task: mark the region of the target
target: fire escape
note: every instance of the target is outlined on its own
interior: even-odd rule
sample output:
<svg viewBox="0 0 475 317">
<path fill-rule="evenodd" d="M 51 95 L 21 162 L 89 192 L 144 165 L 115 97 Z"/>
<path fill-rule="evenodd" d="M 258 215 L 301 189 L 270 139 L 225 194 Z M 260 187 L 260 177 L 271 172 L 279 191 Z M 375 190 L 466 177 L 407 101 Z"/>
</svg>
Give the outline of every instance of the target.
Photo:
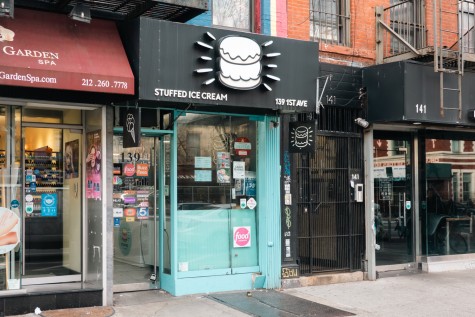
<svg viewBox="0 0 475 317">
<path fill-rule="evenodd" d="M 376 63 L 379 64 L 400 61 L 410 59 L 433 65 L 435 71 L 439 77 L 440 116 L 444 118 L 446 111 L 457 111 L 458 119 L 462 119 L 462 78 L 466 69 L 475 69 L 475 39 L 474 24 L 475 4 L 474 0 L 391 0 L 391 5 L 385 8 L 381 7 L 376 7 Z"/>
</svg>

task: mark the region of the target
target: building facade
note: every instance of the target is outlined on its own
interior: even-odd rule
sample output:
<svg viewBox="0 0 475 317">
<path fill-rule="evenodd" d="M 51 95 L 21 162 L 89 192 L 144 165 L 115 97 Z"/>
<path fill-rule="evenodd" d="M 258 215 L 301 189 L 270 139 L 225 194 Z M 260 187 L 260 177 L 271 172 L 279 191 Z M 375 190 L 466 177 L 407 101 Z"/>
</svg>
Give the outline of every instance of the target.
<svg viewBox="0 0 475 317">
<path fill-rule="evenodd" d="M 2 143 L 2 215 L 7 225 L 2 229 L 3 287 L 1 298 L 5 315 L 28 313 L 38 306 L 47 309 L 112 304 L 113 292 L 160 288 L 174 295 L 259 288 L 277 288 L 281 286 L 280 139 L 283 132 L 282 115 L 316 112 L 316 78 L 319 71 L 317 43 L 272 36 L 271 32 L 246 32 L 260 25 L 261 30 L 276 28 L 266 22 L 271 2 L 259 2 L 260 14 L 247 4 L 248 18 L 229 22 L 229 12 L 219 12 L 224 18 L 213 27 L 192 26 L 180 23 L 207 10 L 208 3 L 187 7 L 166 1 L 151 8 L 140 6 L 107 13 L 92 4 L 90 22 L 68 18 L 69 6 L 42 11 L 16 6 L 9 16 L 0 18 L 2 55 L 0 81 L 3 124 Z M 40 37 L 33 31 L 41 28 L 51 30 Z M 310 144 L 310 136 L 304 135 L 304 145 Z"/>
<path fill-rule="evenodd" d="M 472 121 L 471 93 L 473 53 L 473 4 L 465 1 L 367 1 L 359 2 L 341 0 L 337 1 L 288 1 L 288 37 L 303 39 L 313 38 L 319 41 L 320 62 L 356 67 L 362 71 L 362 83 L 358 97 L 362 114 L 353 117 L 364 129 L 365 216 L 366 244 L 363 267 L 369 279 L 375 279 L 379 271 L 420 269 L 431 272 L 440 270 L 469 268 L 473 257 L 473 217 L 472 202 L 473 190 L 471 168 L 473 158 L 471 129 Z M 324 89 L 323 100 L 328 93 Z"/>
</svg>

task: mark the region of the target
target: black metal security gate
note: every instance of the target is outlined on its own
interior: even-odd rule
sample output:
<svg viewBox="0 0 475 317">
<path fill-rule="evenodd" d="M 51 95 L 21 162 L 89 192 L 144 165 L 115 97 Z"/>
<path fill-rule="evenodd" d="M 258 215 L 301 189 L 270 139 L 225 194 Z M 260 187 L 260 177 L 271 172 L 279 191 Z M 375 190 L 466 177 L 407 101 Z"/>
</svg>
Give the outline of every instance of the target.
<svg viewBox="0 0 475 317">
<path fill-rule="evenodd" d="M 364 183 L 363 164 L 363 142 L 360 128 L 353 121 L 359 116 L 361 109 L 325 106 L 317 120 L 317 136 L 316 149 L 314 153 L 302 154 L 297 155 L 296 173 L 299 190 L 298 197 L 298 246 L 300 274 L 304 275 L 325 272 L 361 270 L 365 246 L 364 229 L 364 203 L 354 201 L 353 192 L 355 183 Z"/>
</svg>

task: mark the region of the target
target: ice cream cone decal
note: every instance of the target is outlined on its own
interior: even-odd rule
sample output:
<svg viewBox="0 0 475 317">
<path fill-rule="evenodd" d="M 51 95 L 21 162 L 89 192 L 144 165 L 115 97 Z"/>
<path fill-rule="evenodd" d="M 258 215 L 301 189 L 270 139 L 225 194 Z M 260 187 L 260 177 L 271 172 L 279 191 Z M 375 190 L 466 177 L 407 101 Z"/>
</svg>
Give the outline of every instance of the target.
<svg viewBox="0 0 475 317">
<path fill-rule="evenodd" d="M 135 139 L 135 119 L 133 115 L 133 114 L 128 113 L 130 114 L 127 114 L 126 122 L 126 126 L 127 130 L 131 135 L 132 139 L 134 143 L 136 142 Z"/>
</svg>

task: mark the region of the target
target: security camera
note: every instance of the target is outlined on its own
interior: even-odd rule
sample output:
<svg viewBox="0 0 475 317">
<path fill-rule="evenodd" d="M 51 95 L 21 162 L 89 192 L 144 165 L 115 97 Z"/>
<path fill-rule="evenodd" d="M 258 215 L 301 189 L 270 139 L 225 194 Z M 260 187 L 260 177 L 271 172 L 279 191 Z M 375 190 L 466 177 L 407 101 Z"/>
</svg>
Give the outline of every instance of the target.
<svg viewBox="0 0 475 317">
<path fill-rule="evenodd" d="M 359 117 L 358 119 L 357 117 L 354 121 L 356 124 L 363 128 L 367 128 L 369 126 L 369 122 L 364 119 Z"/>
</svg>

